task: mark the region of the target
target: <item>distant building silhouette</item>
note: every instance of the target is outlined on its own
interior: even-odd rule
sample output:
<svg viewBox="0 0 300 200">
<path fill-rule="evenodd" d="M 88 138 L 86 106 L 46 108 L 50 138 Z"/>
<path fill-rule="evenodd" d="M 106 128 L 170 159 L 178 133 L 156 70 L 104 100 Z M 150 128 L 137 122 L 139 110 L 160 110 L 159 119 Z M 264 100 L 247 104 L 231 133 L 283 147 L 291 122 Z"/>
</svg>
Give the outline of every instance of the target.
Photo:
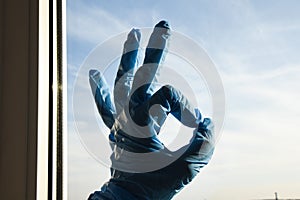
<svg viewBox="0 0 300 200">
<path fill-rule="evenodd" d="M 278 198 L 278 194 L 279 193 L 275 192 L 275 199 L 276 200 L 300 200 L 299 198 L 295 199 L 297 198 L 293 199 L 295 198 L 281 199 Z M 274 199 L 260 199 L 263 200 L 274 200 Z"/>
</svg>

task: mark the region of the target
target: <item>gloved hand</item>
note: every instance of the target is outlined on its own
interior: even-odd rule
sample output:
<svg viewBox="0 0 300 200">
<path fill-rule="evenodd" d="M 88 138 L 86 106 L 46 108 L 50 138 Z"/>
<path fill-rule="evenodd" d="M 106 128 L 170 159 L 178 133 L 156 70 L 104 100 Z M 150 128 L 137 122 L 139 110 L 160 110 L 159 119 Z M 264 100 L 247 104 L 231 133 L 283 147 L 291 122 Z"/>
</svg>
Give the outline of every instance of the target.
<svg viewBox="0 0 300 200">
<path fill-rule="evenodd" d="M 151 196 L 155 199 L 169 199 L 186 184 L 190 182 L 203 166 L 207 164 L 211 157 L 214 147 L 214 139 L 213 125 L 210 119 L 206 118 L 203 121 L 200 111 L 192 106 L 184 95 L 170 85 L 166 85 L 162 87 L 155 92 L 155 87 L 159 70 L 166 54 L 169 38 L 171 33 L 169 25 L 166 21 L 161 21 L 155 26 L 150 38 L 146 49 L 144 61 L 141 67 L 137 68 L 137 58 L 141 36 L 140 30 L 136 29 L 131 30 L 124 45 L 123 52 L 115 81 L 114 90 L 114 102 L 111 98 L 110 92 L 104 77 L 98 70 L 90 70 L 89 75 L 92 92 L 99 112 L 105 125 L 110 129 L 109 139 L 112 145 L 114 151 L 111 157 L 112 163 L 112 180 L 124 183 L 132 178 L 131 183 L 135 183 L 145 191 L 145 194 L 138 195 L 138 199 L 143 199 L 142 196 Z M 170 113 L 183 124 L 191 128 L 195 128 L 194 135 L 189 144 L 174 152 L 169 151 L 157 137 L 163 124 Z M 170 185 L 162 187 L 153 186 L 153 182 L 158 181 L 152 177 L 148 177 L 148 173 L 157 173 L 162 174 L 163 170 L 163 175 L 155 177 L 166 181 L 162 185 Z M 122 188 L 133 194 L 132 188 L 124 185 Z M 145 183 L 142 177 L 149 180 L 151 184 Z M 174 174 L 174 170 L 180 170 L 177 175 Z M 139 178 L 136 178 L 137 174 L 139 174 Z"/>
</svg>

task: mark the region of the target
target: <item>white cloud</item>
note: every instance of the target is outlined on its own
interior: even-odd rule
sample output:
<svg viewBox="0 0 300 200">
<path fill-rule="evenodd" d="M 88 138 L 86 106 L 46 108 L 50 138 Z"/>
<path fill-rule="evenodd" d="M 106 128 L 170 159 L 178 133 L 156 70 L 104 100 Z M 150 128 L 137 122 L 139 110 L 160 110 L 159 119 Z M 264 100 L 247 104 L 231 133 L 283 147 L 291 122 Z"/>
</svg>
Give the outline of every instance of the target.
<svg viewBox="0 0 300 200">
<path fill-rule="evenodd" d="M 67 31 L 68 37 L 73 38 L 84 43 L 87 42 L 95 45 L 112 36 L 113 35 L 126 31 L 130 28 L 127 23 L 123 20 L 115 18 L 112 14 L 104 10 L 99 7 L 88 6 L 88 4 L 84 3 L 80 3 L 80 11 L 71 9 L 67 11 Z"/>
<path fill-rule="evenodd" d="M 100 186 L 105 182 L 109 180 L 109 169 L 98 162 L 85 150 L 73 126 L 70 126 L 69 130 L 68 139 L 68 144 L 69 142 L 68 149 L 68 199 L 79 200 L 83 199 L 87 199 L 88 195 L 96 190 L 100 190 Z"/>
</svg>

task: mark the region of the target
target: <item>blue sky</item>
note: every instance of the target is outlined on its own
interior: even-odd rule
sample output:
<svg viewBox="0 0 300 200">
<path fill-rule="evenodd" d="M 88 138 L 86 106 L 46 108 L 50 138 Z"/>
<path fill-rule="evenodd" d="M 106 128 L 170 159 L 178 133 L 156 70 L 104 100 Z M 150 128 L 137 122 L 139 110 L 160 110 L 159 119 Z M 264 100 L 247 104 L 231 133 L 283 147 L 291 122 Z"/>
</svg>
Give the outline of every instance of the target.
<svg viewBox="0 0 300 200">
<path fill-rule="evenodd" d="M 88 55 L 97 45 L 118 34 L 129 31 L 133 27 L 151 27 L 162 19 L 166 19 L 170 22 L 172 29 L 189 37 L 204 48 L 215 64 L 222 79 L 225 90 L 226 100 L 226 117 L 222 135 L 217 145 L 215 153 L 211 162 L 198 176 L 195 180 L 173 199 L 208 199 L 212 200 L 225 199 L 231 200 L 267 198 L 274 198 L 274 192 L 278 192 L 279 197 L 292 198 L 300 198 L 300 159 L 298 155 L 300 151 L 299 141 L 300 99 L 300 60 L 299 56 L 300 48 L 300 1 L 277 1 L 258 0 L 244 1 L 207 1 L 192 0 L 188 1 L 102 1 L 98 0 L 90 1 L 76 0 L 78 1 L 67 1 L 67 44 L 68 66 L 68 154 L 69 168 L 68 177 L 69 199 L 84 199 L 91 192 L 99 188 L 109 177 L 109 169 L 98 162 L 86 151 L 79 139 L 74 122 L 72 110 L 72 94 L 74 87 L 74 82 L 80 67 Z"/>
</svg>

